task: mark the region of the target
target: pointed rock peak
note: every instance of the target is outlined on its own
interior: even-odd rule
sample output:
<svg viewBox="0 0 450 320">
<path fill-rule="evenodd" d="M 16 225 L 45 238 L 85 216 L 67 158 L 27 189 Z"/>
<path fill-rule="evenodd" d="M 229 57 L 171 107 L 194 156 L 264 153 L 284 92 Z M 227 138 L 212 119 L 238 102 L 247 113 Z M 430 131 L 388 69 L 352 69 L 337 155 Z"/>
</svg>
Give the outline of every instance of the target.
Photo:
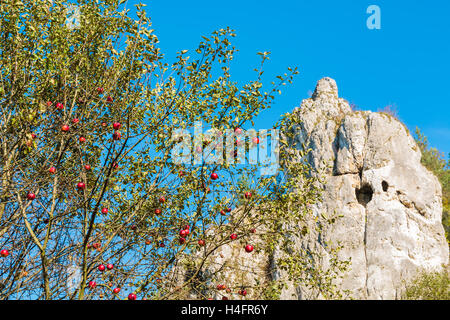
<svg viewBox="0 0 450 320">
<path fill-rule="evenodd" d="M 324 97 L 329 97 L 331 96 L 337 99 L 338 97 L 338 90 L 336 82 L 334 79 L 327 77 L 320 79 L 317 84 L 314 92 L 312 96 L 312 99 L 316 100 L 317 98 Z"/>
</svg>

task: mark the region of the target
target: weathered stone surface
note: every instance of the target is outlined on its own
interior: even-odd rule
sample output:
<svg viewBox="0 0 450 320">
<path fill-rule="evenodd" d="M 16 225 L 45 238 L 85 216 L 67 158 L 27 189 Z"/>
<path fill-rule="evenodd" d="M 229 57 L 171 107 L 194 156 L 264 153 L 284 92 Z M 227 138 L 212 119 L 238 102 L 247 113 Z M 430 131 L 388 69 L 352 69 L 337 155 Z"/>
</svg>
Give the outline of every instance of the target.
<svg viewBox="0 0 450 320">
<path fill-rule="evenodd" d="M 294 110 L 299 120 L 296 148 L 311 148 L 309 161 L 318 172 L 325 173 L 326 179 L 322 203 L 316 209 L 339 213 L 344 216 L 321 236 L 334 243 L 341 241 L 344 248 L 340 254 L 343 259 L 352 258 L 351 270 L 341 283 L 341 288 L 351 290 L 353 298 L 368 299 L 391 299 L 398 298 L 406 281 L 416 274 L 420 269 L 439 270 L 448 263 L 449 253 L 441 220 L 442 210 L 441 187 L 436 177 L 420 164 L 421 154 L 415 142 L 403 124 L 388 114 L 368 112 L 353 112 L 345 101 L 339 98 L 336 83 L 328 77 L 319 81 L 312 98 L 304 100 L 300 108 Z M 302 296 L 302 288 L 297 288 L 297 298 Z M 291 298 L 292 290 L 288 291 L 284 298 Z"/>
</svg>

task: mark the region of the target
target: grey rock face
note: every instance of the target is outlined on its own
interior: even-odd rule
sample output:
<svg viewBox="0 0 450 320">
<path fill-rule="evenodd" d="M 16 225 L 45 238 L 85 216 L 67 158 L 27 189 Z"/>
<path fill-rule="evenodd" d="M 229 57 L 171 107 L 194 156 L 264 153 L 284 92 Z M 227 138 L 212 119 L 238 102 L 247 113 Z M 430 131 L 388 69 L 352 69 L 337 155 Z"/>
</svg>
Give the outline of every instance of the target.
<svg viewBox="0 0 450 320">
<path fill-rule="evenodd" d="M 335 81 L 329 78 L 319 80 L 312 98 L 304 100 L 301 106 L 294 111 L 298 118 L 298 126 L 294 143 L 296 148 L 311 148 L 308 160 L 315 170 L 325 175 L 323 200 L 315 210 L 331 213 L 336 212 L 343 216 L 322 236 L 333 243 L 342 242 L 344 249 L 339 253 L 342 259 L 351 258 L 351 269 L 340 284 L 340 288 L 351 290 L 353 298 L 366 299 L 396 299 L 401 293 L 405 282 L 422 270 L 439 270 L 448 263 L 449 251 L 441 221 L 442 210 L 441 187 L 436 177 L 420 164 L 421 154 L 415 142 L 403 124 L 388 114 L 368 112 L 353 112 L 346 101 L 338 97 L 338 91 Z M 288 288 L 281 297 L 288 299 L 305 297 L 307 290 L 302 288 Z M 299 240 L 299 247 L 313 247 L 314 238 Z M 326 248 L 318 248 L 325 252 Z"/>
</svg>

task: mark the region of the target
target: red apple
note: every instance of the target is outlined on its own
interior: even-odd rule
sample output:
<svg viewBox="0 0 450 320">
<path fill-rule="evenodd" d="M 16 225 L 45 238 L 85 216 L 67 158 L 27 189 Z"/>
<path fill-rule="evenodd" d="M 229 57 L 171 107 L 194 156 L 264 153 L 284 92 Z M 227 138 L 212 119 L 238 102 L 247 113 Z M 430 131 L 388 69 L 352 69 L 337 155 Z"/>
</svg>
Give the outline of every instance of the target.
<svg viewBox="0 0 450 320">
<path fill-rule="evenodd" d="M 235 240 L 237 238 L 237 234 L 231 234 L 230 237 L 231 240 Z"/>
<path fill-rule="evenodd" d="M 98 93 L 101 94 L 105 91 L 104 90 L 102 87 L 98 87 L 97 90 Z"/>
<path fill-rule="evenodd" d="M 201 239 L 199 240 L 198 241 L 198 245 L 203 246 L 205 245 L 205 240 Z"/>
<path fill-rule="evenodd" d="M 245 196 L 246 199 L 250 199 L 252 197 L 252 193 L 250 192 L 246 192 L 244 196 Z"/>
<path fill-rule="evenodd" d="M 9 254 L 8 250 L 4 249 L 3 248 L 0 252 L 0 256 L 3 257 L 7 257 Z"/>
<path fill-rule="evenodd" d="M 232 211 L 231 207 L 229 207 L 225 210 L 228 212 L 231 212 Z"/>
<path fill-rule="evenodd" d="M 56 172 L 56 168 L 55 167 L 51 167 L 50 169 L 49 167 L 49 172 L 53 174 Z"/>
<path fill-rule="evenodd" d="M 156 209 L 155 210 L 155 214 L 160 215 L 162 212 L 162 210 L 158 208 Z"/>
<path fill-rule="evenodd" d="M 253 137 L 252 142 L 255 144 L 259 144 L 259 138 L 257 137 Z"/>
<path fill-rule="evenodd" d="M 137 297 L 136 294 L 132 293 L 131 292 L 128 296 L 128 300 L 136 300 Z"/>
<path fill-rule="evenodd" d="M 121 289 L 117 287 L 118 288 L 116 288 L 113 290 L 114 294 L 118 294 L 119 293 Z"/>
<path fill-rule="evenodd" d="M 113 133 L 113 139 L 116 140 L 116 141 L 121 139 L 121 133 L 117 131 Z"/>
<path fill-rule="evenodd" d="M 111 96 L 108 96 L 107 98 L 107 102 L 113 102 L 113 100 Z"/>
<path fill-rule="evenodd" d="M 254 228 L 250 230 L 252 234 L 253 233 L 256 233 L 256 229 Z"/>
<path fill-rule="evenodd" d="M 224 216 L 226 215 L 226 212 L 223 210 L 222 211 L 221 209 L 220 214 Z"/>
<path fill-rule="evenodd" d="M 107 127 L 107 123 L 106 122 L 102 122 L 101 125 L 103 127 Z"/>
<path fill-rule="evenodd" d="M 28 193 L 27 195 L 27 199 L 31 201 L 35 199 L 36 197 L 34 193 Z"/>
<path fill-rule="evenodd" d="M 159 202 L 161 203 L 164 203 L 166 200 L 164 196 L 162 196 L 159 198 Z"/>
<path fill-rule="evenodd" d="M 212 181 L 213 180 L 217 180 L 219 178 L 217 173 L 212 173 L 211 176 Z"/>
<path fill-rule="evenodd" d="M 93 289 L 94 288 L 95 288 L 97 284 L 96 283 L 95 281 L 90 281 L 88 285 L 89 285 L 89 287 Z"/>
<path fill-rule="evenodd" d="M 64 105 L 61 103 L 57 103 L 56 106 L 56 108 L 60 110 L 64 109 Z"/>
<path fill-rule="evenodd" d="M 179 237 L 179 242 L 180 244 L 184 244 L 186 241 L 186 239 L 182 237 L 180 239 Z"/>
<path fill-rule="evenodd" d="M 121 123 L 117 122 L 113 123 L 113 129 L 115 130 L 119 130 L 121 126 Z"/>
<path fill-rule="evenodd" d="M 79 119 L 78 118 L 74 118 L 72 121 L 73 124 L 75 124 L 79 123 Z"/>
<path fill-rule="evenodd" d="M 37 135 L 33 133 L 31 135 L 32 139 L 36 139 Z"/>
<path fill-rule="evenodd" d="M 90 171 L 91 170 L 91 166 L 90 165 L 86 165 L 84 166 L 85 170 Z"/>
<path fill-rule="evenodd" d="M 101 244 L 99 243 L 94 243 L 92 246 L 96 249 L 97 249 L 101 247 Z"/>
<path fill-rule="evenodd" d="M 64 125 L 61 127 L 61 131 L 66 132 L 67 132 L 71 129 L 70 128 L 68 125 Z"/>
<path fill-rule="evenodd" d="M 133 231 L 137 230 L 137 226 L 136 225 L 132 225 L 131 228 Z"/>
<path fill-rule="evenodd" d="M 236 133 L 234 134 L 240 135 L 242 133 L 242 129 L 238 127 L 236 128 L 235 128 L 234 132 Z"/>
<path fill-rule="evenodd" d="M 185 237 L 187 234 L 186 230 L 181 230 L 179 233 L 181 237 Z"/>
<path fill-rule="evenodd" d="M 109 270 L 112 270 L 114 268 L 113 264 L 107 264 L 106 268 Z"/>
<path fill-rule="evenodd" d="M 47 101 L 46 105 L 49 107 L 53 104 L 52 103 L 51 101 Z"/>
<path fill-rule="evenodd" d="M 254 247 L 251 245 L 246 245 L 245 247 L 245 251 L 249 253 L 253 251 Z"/>
<path fill-rule="evenodd" d="M 104 271 L 105 270 L 105 266 L 102 264 L 98 266 L 98 270 L 100 271 Z"/>
<path fill-rule="evenodd" d="M 86 142 L 86 138 L 82 137 L 80 137 L 79 140 L 80 143 L 82 143 Z"/>
<path fill-rule="evenodd" d="M 83 190 L 87 187 L 86 186 L 83 182 L 79 182 L 77 185 L 77 187 L 79 190 Z"/>
<path fill-rule="evenodd" d="M 102 214 L 107 214 L 108 212 L 108 208 L 102 208 L 101 211 Z"/>
</svg>

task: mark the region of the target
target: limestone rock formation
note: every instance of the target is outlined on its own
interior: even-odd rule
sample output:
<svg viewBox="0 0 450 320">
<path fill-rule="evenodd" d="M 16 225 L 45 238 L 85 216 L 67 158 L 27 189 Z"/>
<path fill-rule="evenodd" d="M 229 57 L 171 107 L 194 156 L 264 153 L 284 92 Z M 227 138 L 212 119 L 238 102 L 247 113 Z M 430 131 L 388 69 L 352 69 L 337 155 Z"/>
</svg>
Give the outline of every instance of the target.
<svg viewBox="0 0 450 320">
<path fill-rule="evenodd" d="M 441 187 L 438 179 L 420 163 L 421 153 L 405 126 L 389 114 L 370 112 L 352 111 L 347 102 L 339 97 L 336 82 L 328 77 L 319 81 L 312 97 L 303 101 L 302 105 L 294 111 L 298 118 L 297 134 L 294 143 L 296 148 L 311 148 L 308 160 L 316 171 L 325 174 L 323 201 L 314 208 L 318 211 L 337 212 L 343 216 L 322 236 L 332 242 L 342 241 L 343 249 L 339 256 L 344 259 L 351 258 L 351 269 L 340 284 L 341 288 L 351 290 L 353 298 L 366 299 L 398 299 L 405 282 L 422 269 L 439 270 L 448 263 L 449 251 L 441 221 L 442 210 Z M 291 288 L 284 293 L 284 298 L 301 297 L 305 291 L 300 288 Z M 301 240 L 301 246 L 310 246 L 315 239 Z"/>
</svg>

